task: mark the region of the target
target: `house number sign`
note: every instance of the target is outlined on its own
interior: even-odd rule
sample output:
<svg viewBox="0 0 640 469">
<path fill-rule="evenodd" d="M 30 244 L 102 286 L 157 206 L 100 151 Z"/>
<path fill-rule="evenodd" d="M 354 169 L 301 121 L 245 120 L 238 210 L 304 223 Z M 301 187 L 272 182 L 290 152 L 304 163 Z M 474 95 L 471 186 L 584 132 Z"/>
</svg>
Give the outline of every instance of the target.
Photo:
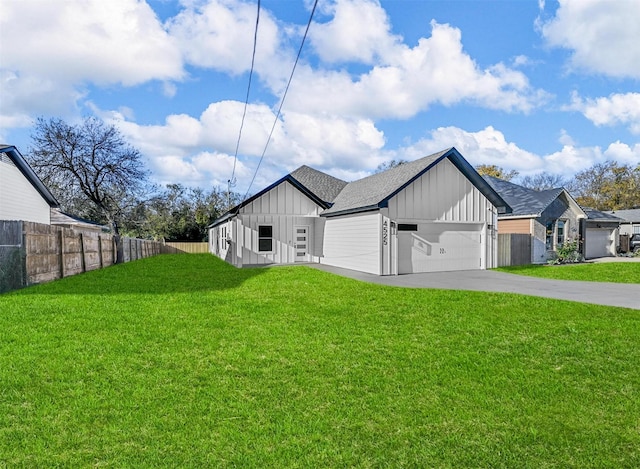
<svg viewBox="0 0 640 469">
<path fill-rule="evenodd" d="M 387 220 L 384 220 L 383 224 L 382 237 L 383 245 L 386 246 L 387 246 L 388 242 L 388 224 Z"/>
</svg>

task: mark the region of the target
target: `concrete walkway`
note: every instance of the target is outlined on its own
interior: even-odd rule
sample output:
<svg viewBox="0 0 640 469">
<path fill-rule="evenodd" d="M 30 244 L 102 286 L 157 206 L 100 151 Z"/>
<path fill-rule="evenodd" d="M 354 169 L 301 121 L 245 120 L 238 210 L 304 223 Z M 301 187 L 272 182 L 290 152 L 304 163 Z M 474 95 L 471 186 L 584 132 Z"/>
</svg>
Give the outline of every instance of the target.
<svg viewBox="0 0 640 469">
<path fill-rule="evenodd" d="M 410 274 L 394 276 L 380 276 L 319 264 L 307 264 L 312 267 L 342 276 L 367 282 L 392 286 L 414 288 L 427 288 L 514 293 L 594 304 L 631 308 L 640 310 L 640 284 L 631 284 L 552 280 L 511 274 L 489 270 L 481 270 Z"/>
</svg>

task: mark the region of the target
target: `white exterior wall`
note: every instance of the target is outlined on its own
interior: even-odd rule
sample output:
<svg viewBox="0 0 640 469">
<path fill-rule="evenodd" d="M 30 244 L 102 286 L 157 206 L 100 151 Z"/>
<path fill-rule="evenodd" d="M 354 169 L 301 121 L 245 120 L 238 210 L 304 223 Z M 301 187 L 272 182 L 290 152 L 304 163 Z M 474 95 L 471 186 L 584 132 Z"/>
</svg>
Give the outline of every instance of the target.
<svg viewBox="0 0 640 469">
<path fill-rule="evenodd" d="M 382 271 L 381 237 L 382 215 L 376 211 L 336 217 L 327 218 L 324 230 L 324 256 L 320 261 L 324 264 L 381 275 Z"/>
<path fill-rule="evenodd" d="M 18 168 L 11 164 L 0 160 L 0 219 L 5 220 L 18 220 L 29 221 L 46 224 L 50 224 L 50 206 L 42 196 L 25 177 Z"/>
<path fill-rule="evenodd" d="M 448 159 L 444 159 L 437 165 L 431 169 L 395 196 L 389 200 L 387 213 L 390 219 L 398 223 L 414 223 L 418 224 L 450 222 L 459 223 L 482 224 L 480 241 L 483 246 L 483 257 L 482 268 L 492 268 L 497 266 L 497 222 L 496 209 L 491 203 Z"/>
<path fill-rule="evenodd" d="M 215 228 L 214 235 L 220 238 L 223 226 L 227 225 L 227 234 L 231 240 L 226 251 L 219 246 L 219 256 L 236 266 L 292 263 L 297 261 L 318 262 L 322 251 L 322 236 L 321 229 L 324 223 L 319 221 L 319 213 L 323 209 L 287 181 L 285 181 L 240 209 L 239 214 L 228 222 Z M 262 225 L 268 225 L 273 227 L 273 249 L 269 252 L 260 252 L 258 248 L 258 227 Z M 308 227 L 308 255 L 302 258 L 296 256 L 295 227 Z"/>
<path fill-rule="evenodd" d="M 438 164 L 390 200 L 388 205 L 390 218 L 397 220 L 447 221 L 481 223 L 491 222 L 492 218 L 491 210 L 493 206 L 481 193 L 448 159 L 444 159 Z"/>
</svg>

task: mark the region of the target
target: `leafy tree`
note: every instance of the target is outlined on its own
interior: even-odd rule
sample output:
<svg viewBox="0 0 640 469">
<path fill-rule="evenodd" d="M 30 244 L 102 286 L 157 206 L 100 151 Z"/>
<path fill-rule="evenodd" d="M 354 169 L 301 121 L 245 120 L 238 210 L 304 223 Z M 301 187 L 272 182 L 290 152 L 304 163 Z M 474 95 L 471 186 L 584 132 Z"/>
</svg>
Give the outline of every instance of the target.
<svg viewBox="0 0 640 469">
<path fill-rule="evenodd" d="M 508 171 L 496 165 L 491 165 L 483 164 L 475 167 L 476 171 L 482 176 L 486 175 L 507 181 L 509 181 L 516 177 L 519 173 L 515 170 Z"/>
<path fill-rule="evenodd" d="M 559 187 L 563 187 L 568 183 L 562 176 L 546 172 L 542 172 L 531 176 L 526 176 L 521 178 L 520 185 L 531 189 L 540 191 Z"/>
<path fill-rule="evenodd" d="M 577 202 L 583 206 L 594 208 L 598 210 L 610 210 L 631 209 L 640 206 L 640 165 L 635 168 L 628 165 L 621 165 L 613 160 L 595 164 L 590 168 L 577 173 L 569 185 L 569 190 L 576 198 Z"/>
<path fill-rule="evenodd" d="M 179 241 L 202 241 L 207 239 L 207 226 L 222 214 L 226 207 L 228 201 L 226 191 L 214 188 L 208 192 L 200 188 L 190 188 L 177 184 L 169 184 L 163 189 L 156 189 L 156 194 L 145 201 L 141 202 L 132 212 L 126 227 L 128 233 L 133 236 L 157 239 Z M 235 203 L 240 202 L 240 194 L 231 193 L 231 201 Z"/>
<path fill-rule="evenodd" d="M 64 209 L 108 223 L 118 246 L 118 262 L 121 262 L 120 227 L 125 213 L 129 207 L 133 206 L 145 188 L 147 177 L 140 152 L 126 142 L 123 136 L 115 126 L 109 125 L 94 117 L 87 117 L 78 125 L 71 125 L 58 118 L 46 119 L 38 117 L 31 136 L 32 145 L 27 156 L 29 162 L 46 185 L 52 190 Z"/>
<path fill-rule="evenodd" d="M 404 164 L 408 163 L 408 161 L 400 159 L 399 160 L 393 159 L 392 160 L 382 163 L 378 166 L 374 172 L 375 173 L 379 173 L 396 167 Z"/>
</svg>

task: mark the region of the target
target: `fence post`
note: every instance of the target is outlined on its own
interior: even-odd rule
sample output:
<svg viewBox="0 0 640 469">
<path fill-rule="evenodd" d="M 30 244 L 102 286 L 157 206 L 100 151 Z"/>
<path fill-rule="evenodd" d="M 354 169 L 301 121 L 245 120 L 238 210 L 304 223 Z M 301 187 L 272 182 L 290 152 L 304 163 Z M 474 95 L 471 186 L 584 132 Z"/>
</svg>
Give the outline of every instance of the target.
<svg viewBox="0 0 640 469">
<path fill-rule="evenodd" d="M 102 235 L 100 234 L 98 234 L 98 253 L 99 265 L 99 269 L 102 269 L 103 267 L 103 263 L 102 244 Z"/>
<path fill-rule="evenodd" d="M 59 252 L 60 250 L 59 262 L 60 278 L 64 278 L 64 228 L 62 228 L 58 231 L 59 237 L 58 235 L 59 241 Z"/>
<path fill-rule="evenodd" d="M 86 272 L 86 264 L 85 253 L 84 242 L 84 238 L 82 233 L 79 233 L 80 248 L 81 260 L 81 272 Z"/>
</svg>

